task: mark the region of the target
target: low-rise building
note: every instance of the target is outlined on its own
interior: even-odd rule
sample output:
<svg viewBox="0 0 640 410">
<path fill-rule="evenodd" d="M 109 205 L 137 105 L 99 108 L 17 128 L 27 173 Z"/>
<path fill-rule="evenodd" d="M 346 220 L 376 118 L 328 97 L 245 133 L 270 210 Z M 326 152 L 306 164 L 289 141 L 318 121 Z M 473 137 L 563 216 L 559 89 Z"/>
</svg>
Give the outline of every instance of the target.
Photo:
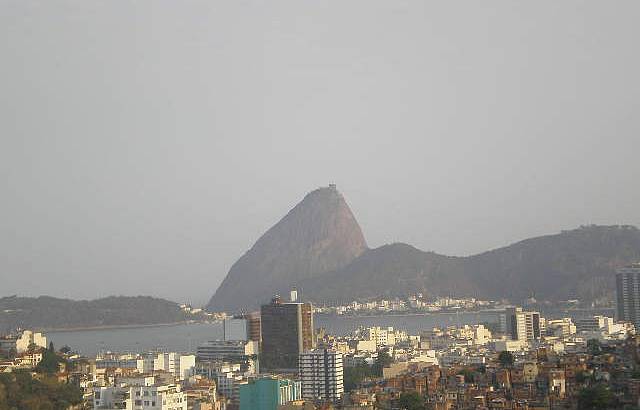
<svg viewBox="0 0 640 410">
<path fill-rule="evenodd" d="M 155 383 L 154 376 L 141 376 L 139 377 L 124 378 L 119 381 L 117 386 L 95 387 L 93 390 L 93 408 L 103 410 L 187 410 L 187 399 L 185 394 L 181 390 L 180 385 Z"/>
</svg>

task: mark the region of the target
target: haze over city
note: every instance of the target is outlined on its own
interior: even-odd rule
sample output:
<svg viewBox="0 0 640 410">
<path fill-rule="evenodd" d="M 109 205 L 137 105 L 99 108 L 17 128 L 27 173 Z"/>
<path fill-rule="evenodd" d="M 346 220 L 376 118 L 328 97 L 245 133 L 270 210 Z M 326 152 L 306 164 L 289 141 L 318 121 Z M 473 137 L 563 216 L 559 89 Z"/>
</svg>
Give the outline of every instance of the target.
<svg viewBox="0 0 640 410">
<path fill-rule="evenodd" d="M 5 1 L 0 12 L 0 182 L 0 295 L 51 295 L 78 299 L 112 295 L 151 295 L 203 305 L 212 295 L 234 262 L 272 225 L 314 188 L 336 182 L 358 221 L 370 248 L 399 241 L 447 255 L 470 255 L 532 237 L 590 224 L 640 224 L 638 183 L 640 138 L 640 83 L 634 80 L 640 67 L 637 50 L 639 2 L 491 2 L 442 3 L 365 1 L 329 2 L 41 2 Z"/>
</svg>

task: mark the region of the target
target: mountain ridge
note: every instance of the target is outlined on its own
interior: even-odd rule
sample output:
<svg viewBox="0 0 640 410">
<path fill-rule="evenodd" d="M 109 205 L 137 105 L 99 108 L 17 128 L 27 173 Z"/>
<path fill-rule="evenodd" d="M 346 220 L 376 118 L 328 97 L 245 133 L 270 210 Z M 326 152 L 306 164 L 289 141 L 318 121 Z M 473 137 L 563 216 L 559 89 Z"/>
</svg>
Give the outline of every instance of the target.
<svg viewBox="0 0 640 410">
<path fill-rule="evenodd" d="M 433 295 L 471 296 L 495 299 L 510 299 L 516 302 L 533 295 L 550 300 L 573 298 L 592 300 L 612 296 L 614 268 L 640 260 L 640 231 L 632 225 L 586 226 L 531 238 L 469 256 L 449 256 L 430 251 L 426 252 L 408 244 L 399 242 L 369 249 L 356 220 L 343 197 L 334 186 L 312 191 L 261 237 L 232 267 L 208 305 L 206 309 L 232 311 L 252 309 L 269 300 L 273 294 L 282 294 L 292 287 L 300 288 L 307 300 L 322 303 L 345 302 L 361 298 L 404 296 L 418 291 Z"/>
<path fill-rule="evenodd" d="M 422 251 L 408 244 L 391 244 L 371 249 L 342 270 L 325 275 L 322 283 L 314 279 L 304 280 L 297 283 L 314 302 L 348 302 L 356 298 L 404 296 L 421 291 L 431 294 L 478 297 L 519 301 L 532 295 L 551 300 L 578 298 L 590 300 L 612 296 L 615 269 L 640 259 L 640 229 L 630 225 L 592 225 L 518 241 L 512 244 L 473 255 L 461 257 Z M 330 285 L 341 278 L 339 287 Z M 383 257 L 377 256 L 386 249 L 388 254 Z"/>
</svg>

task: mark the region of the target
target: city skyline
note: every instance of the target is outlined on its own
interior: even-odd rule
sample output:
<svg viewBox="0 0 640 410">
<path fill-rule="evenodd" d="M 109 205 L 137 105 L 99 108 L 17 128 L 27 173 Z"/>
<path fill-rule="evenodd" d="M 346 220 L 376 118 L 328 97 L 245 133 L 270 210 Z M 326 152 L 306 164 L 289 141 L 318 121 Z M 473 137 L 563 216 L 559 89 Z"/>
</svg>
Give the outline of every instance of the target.
<svg viewBox="0 0 640 410">
<path fill-rule="evenodd" d="M 640 410 L 640 161 L 639 0 L 490 1 L 352 0 L 179 0 L 1 0 L 0 11 L 0 410 L 24 409 L 101 410 Z"/>
</svg>

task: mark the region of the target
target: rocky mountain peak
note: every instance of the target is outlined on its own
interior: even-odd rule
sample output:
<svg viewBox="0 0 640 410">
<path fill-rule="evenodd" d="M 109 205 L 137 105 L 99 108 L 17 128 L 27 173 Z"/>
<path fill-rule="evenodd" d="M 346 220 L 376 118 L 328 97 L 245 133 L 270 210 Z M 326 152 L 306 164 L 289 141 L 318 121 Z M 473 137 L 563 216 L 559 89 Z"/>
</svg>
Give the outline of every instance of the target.
<svg viewBox="0 0 640 410">
<path fill-rule="evenodd" d="M 359 225 L 344 198 L 334 185 L 313 190 L 259 239 L 250 250 L 235 263 L 207 306 L 211 310 L 235 310 L 252 308 L 263 302 L 268 301 L 275 292 L 285 294 L 288 289 L 302 280 L 318 276 L 344 267 L 367 250 L 367 245 Z"/>
</svg>

